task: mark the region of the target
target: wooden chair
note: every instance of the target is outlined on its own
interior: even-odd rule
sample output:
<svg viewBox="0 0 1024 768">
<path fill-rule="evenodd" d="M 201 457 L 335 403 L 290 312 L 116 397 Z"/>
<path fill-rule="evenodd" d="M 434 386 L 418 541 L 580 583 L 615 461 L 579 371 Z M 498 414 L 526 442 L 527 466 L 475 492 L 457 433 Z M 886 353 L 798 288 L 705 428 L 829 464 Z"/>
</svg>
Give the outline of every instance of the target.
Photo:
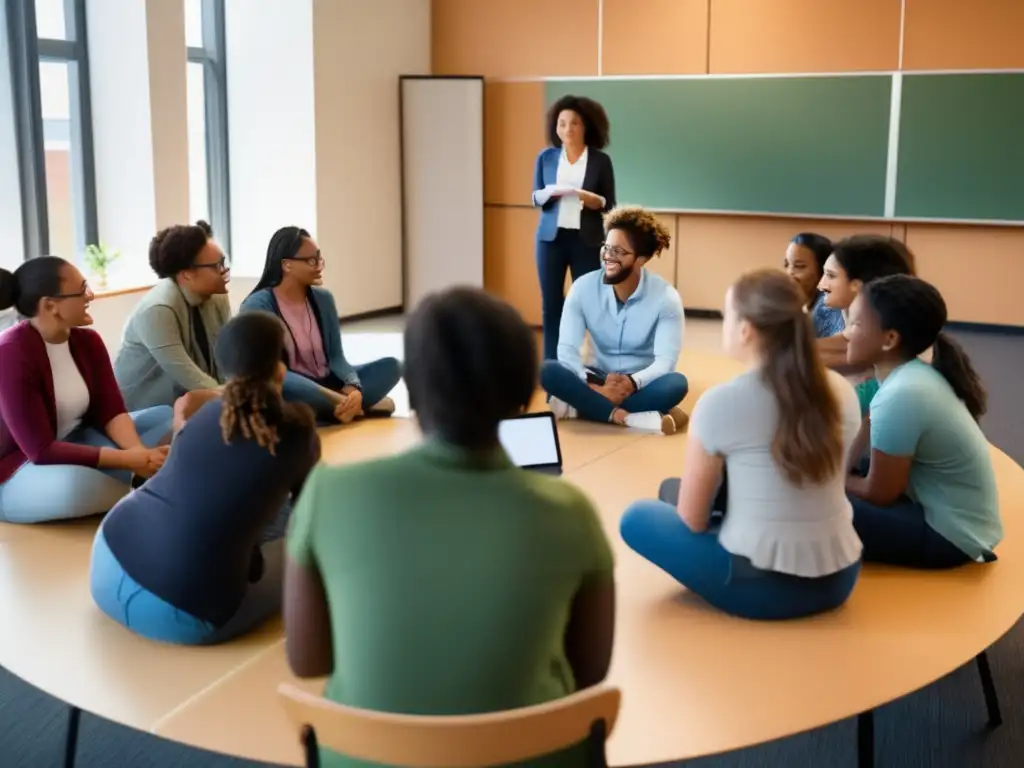
<svg viewBox="0 0 1024 768">
<path fill-rule="evenodd" d="M 349 757 L 406 768 L 485 768 L 540 757 L 585 741 L 590 744 L 586 768 L 605 768 L 605 741 L 614 728 L 621 702 L 620 689 L 608 686 L 597 686 L 558 700 L 539 705 L 502 712 L 462 716 L 425 716 L 384 713 L 343 706 L 306 692 L 288 684 L 278 687 L 279 700 L 299 734 L 303 745 L 307 768 L 319 767 L 318 747 L 322 746 Z"/>
</svg>

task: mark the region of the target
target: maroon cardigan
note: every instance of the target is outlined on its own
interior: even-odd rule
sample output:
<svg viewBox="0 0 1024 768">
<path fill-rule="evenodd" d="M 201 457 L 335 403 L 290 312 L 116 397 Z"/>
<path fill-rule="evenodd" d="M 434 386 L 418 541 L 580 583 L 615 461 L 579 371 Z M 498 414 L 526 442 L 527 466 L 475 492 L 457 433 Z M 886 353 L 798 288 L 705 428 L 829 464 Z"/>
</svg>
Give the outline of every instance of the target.
<svg viewBox="0 0 1024 768">
<path fill-rule="evenodd" d="M 44 341 L 36 329 L 26 320 L 0 334 L 0 483 L 6 482 L 26 461 L 39 465 L 80 465 L 96 467 L 99 460 L 100 448 L 56 440 L 57 419 L 52 373 Z M 91 402 L 81 424 L 103 430 L 112 419 L 127 411 L 115 378 L 108 353 L 101 338 L 95 331 L 75 327 L 69 338 L 70 352 L 88 388 Z"/>
</svg>

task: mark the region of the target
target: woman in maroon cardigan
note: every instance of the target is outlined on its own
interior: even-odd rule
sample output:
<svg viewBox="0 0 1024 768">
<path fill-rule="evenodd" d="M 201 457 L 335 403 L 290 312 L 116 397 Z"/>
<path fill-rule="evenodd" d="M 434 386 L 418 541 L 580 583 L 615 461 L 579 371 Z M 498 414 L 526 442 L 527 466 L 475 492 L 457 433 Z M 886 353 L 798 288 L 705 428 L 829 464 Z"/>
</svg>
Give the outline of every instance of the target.
<svg viewBox="0 0 1024 768">
<path fill-rule="evenodd" d="M 13 306 L 24 319 L 0 335 L 0 521 L 24 523 L 73 518 L 106 512 L 130 490 L 133 476 L 149 477 L 162 465 L 168 447 L 157 447 L 171 432 L 172 408 L 164 406 L 128 414 L 113 375 L 110 358 L 98 333 L 83 328 L 93 322 L 87 310 L 93 295 L 78 268 L 60 258 L 48 256 L 28 260 L 13 273 L 0 269 L 0 311 Z"/>
</svg>

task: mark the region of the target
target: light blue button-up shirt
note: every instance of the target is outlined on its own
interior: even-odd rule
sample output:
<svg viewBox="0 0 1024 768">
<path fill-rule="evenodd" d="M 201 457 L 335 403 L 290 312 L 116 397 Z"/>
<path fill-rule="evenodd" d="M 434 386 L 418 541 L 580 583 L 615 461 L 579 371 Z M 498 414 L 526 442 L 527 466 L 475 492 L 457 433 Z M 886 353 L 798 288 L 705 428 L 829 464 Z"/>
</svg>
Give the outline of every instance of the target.
<svg viewBox="0 0 1024 768">
<path fill-rule="evenodd" d="M 637 289 L 624 304 L 619 302 L 612 286 L 603 282 L 603 270 L 599 269 L 584 275 L 573 283 L 565 302 L 559 332 L 558 359 L 585 380 L 586 370 L 581 351 L 586 333 L 590 335 L 590 350 L 593 366 L 608 373 L 630 374 L 640 389 L 662 375 L 675 371 L 682 346 L 684 326 L 683 306 L 677 290 L 662 277 L 643 269 Z"/>
</svg>

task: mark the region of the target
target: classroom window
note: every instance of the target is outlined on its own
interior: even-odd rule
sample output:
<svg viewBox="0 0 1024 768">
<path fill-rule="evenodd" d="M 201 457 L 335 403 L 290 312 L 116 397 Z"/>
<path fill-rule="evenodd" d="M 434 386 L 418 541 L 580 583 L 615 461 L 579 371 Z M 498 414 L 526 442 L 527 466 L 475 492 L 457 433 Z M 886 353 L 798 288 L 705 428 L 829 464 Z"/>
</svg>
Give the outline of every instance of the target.
<svg viewBox="0 0 1024 768">
<path fill-rule="evenodd" d="M 225 49 L 224 14 L 224 0 L 184 0 L 185 28 L 188 53 L 187 82 L 187 107 L 189 150 L 190 219 L 209 221 L 219 242 L 230 253 L 230 217 Z"/>
<path fill-rule="evenodd" d="M 89 244 L 97 242 L 97 229 L 86 33 L 85 0 L 9 0 L 6 7 L 17 150 L 25 258 L 52 253 L 76 262 Z"/>
</svg>

